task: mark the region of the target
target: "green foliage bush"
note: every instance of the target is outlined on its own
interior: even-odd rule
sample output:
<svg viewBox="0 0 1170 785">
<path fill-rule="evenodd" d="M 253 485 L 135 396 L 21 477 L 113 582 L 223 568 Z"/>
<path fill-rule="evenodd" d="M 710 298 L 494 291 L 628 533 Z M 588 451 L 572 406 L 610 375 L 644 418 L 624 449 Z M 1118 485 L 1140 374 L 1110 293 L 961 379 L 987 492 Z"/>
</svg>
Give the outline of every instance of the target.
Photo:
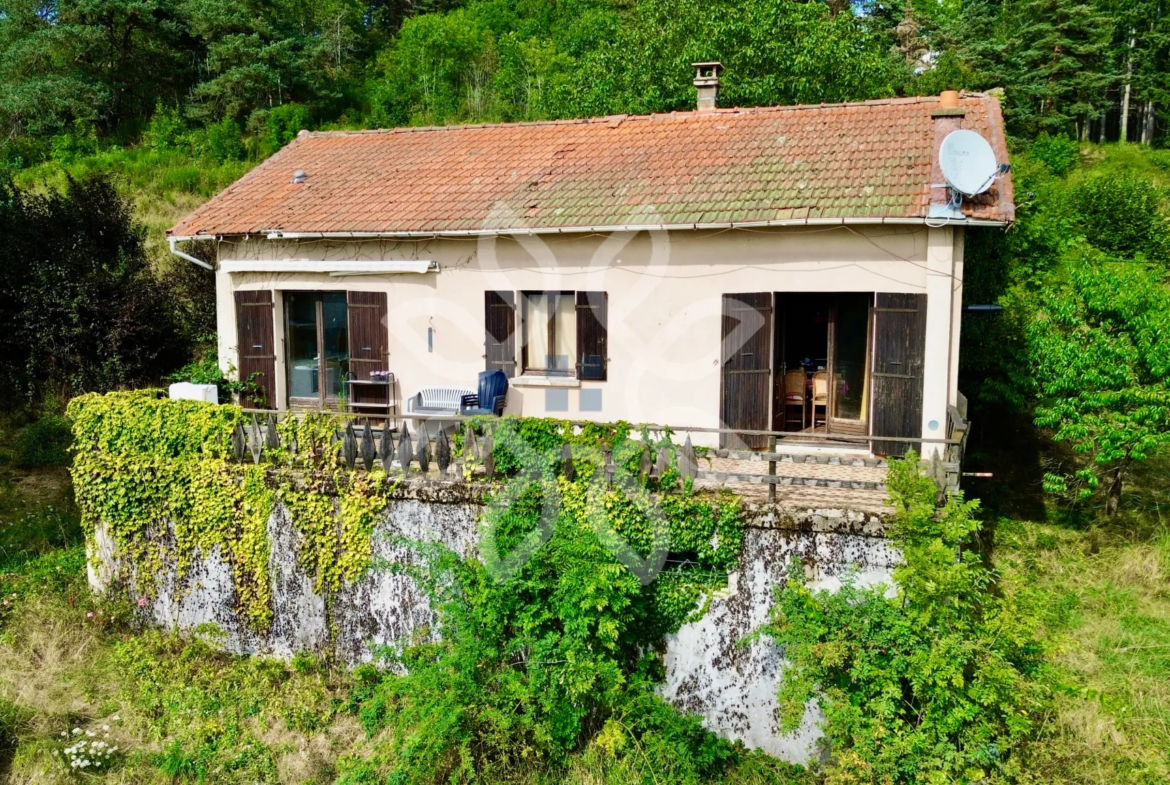
<svg viewBox="0 0 1170 785">
<path fill-rule="evenodd" d="M 1170 297 L 1161 272 L 1134 261 L 1114 262 L 1089 248 L 1082 248 L 1082 259 L 1069 263 L 1066 280 L 1054 282 L 1020 307 L 1030 313 L 1025 330 L 1036 399 L 1036 423 L 1052 431 L 1054 440 L 1070 442 L 1076 453 L 1086 456 L 1087 462 L 1068 473 L 1048 472 L 1044 487 L 1053 492 L 1072 492 L 1085 499 L 1099 486 L 1101 475 L 1109 475 L 1108 514 L 1117 513 L 1123 481 L 1134 462 L 1141 461 L 1170 444 L 1170 377 Z"/>
<path fill-rule="evenodd" d="M 1139 261 L 1170 262 L 1170 222 L 1161 207 L 1165 194 L 1146 179 L 1131 175 L 1090 175 L 1074 189 L 1072 197 L 1076 212 L 1081 221 L 1081 231 L 1094 247 L 1114 257 Z"/>
<path fill-rule="evenodd" d="M 290 103 L 275 107 L 267 112 L 265 120 L 266 135 L 264 141 L 265 150 L 270 153 L 280 149 L 293 140 L 301 130 L 309 128 L 311 120 L 308 108 L 300 104 Z"/>
<path fill-rule="evenodd" d="M 68 419 L 59 415 L 49 414 L 22 429 L 17 438 L 15 446 L 16 458 L 16 465 L 25 468 L 36 468 L 50 466 L 67 466 L 71 463 L 72 425 Z"/>
<path fill-rule="evenodd" d="M 63 192 L 38 193 L 0 181 L 0 253 L 11 262 L 0 266 L 0 394 L 10 402 L 35 400 L 43 393 L 74 393 L 156 382 L 188 353 L 189 340 L 183 331 L 174 290 L 154 275 L 146 249 L 143 229 L 133 218 L 133 205 L 118 193 L 109 177 L 97 176 L 82 180 L 69 180 Z"/>
<path fill-rule="evenodd" d="M 668 511 L 671 550 L 698 549 L 694 570 L 668 569 L 646 586 L 615 557 L 586 508 L 597 504 L 609 515 L 613 528 L 645 556 L 649 549 L 645 516 L 616 490 L 590 498 L 599 491 L 585 480 L 545 477 L 493 521 L 490 511 L 484 537 L 493 537 L 502 551 L 514 548 L 541 526 L 542 494 L 558 493 L 557 518 L 548 537 L 517 570 L 503 577 L 478 559 L 463 559 L 441 548 L 415 543 L 425 566 L 409 572 L 430 592 L 439 611 L 438 640 L 419 641 L 387 656 L 405 666 L 406 675 L 370 679 L 351 696 L 351 707 L 371 735 L 390 727 L 393 741 L 385 756 L 391 782 L 490 780 L 540 760 L 556 767 L 570 752 L 592 742 L 613 756 L 652 755 L 643 768 L 676 783 L 713 780 L 739 752 L 701 728 L 696 718 L 684 718 L 653 695 L 653 684 L 661 678 L 661 665 L 652 648 L 695 613 L 702 593 L 718 588 L 738 559 L 739 541 L 727 529 L 739 530 L 738 505 L 730 496 L 713 501 L 687 498 Z M 694 589 L 684 602 L 670 602 L 667 596 L 689 578 Z M 726 534 L 717 554 L 696 545 L 710 542 L 718 529 Z"/>
<path fill-rule="evenodd" d="M 896 594 L 883 585 L 864 588 L 848 577 L 838 593 L 809 588 L 798 561 L 793 563 L 788 584 L 779 590 L 773 618 L 766 630 L 781 645 L 792 664 L 779 691 L 785 728 L 794 729 L 804 715 L 807 702 L 816 696 L 822 708 L 832 764 L 827 773 L 829 783 L 950 782 L 1012 782 L 1020 774 L 1019 753 L 1023 744 L 1037 732 L 1050 696 L 1045 680 L 1044 651 L 1037 638 L 1037 619 L 1012 596 L 996 590 L 996 575 L 970 547 L 981 523 L 976 519 L 977 503 L 951 497 L 944 508 L 936 510 L 934 482 L 923 474 L 915 454 L 890 465 L 889 491 L 895 510 L 889 534 L 905 558 L 894 574 Z"/>
<path fill-rule="evenodd" d="M 1071 139 L 1063 133 L 1052 136 L 1043 131 L 1033 143 L 1030 152 L 1032 158 L 1044 164 L 1051 173 L 1056 176 L 1064 176 L 1077 164 L 1080 154 L 1080 147 L 1077 141 Z"/>
<path fill-rule="evenodd" d="M 240 126 L 230 118 L 226 118 L 218 122 L 207 125 L 206 133 L 206 152 L 209 157 L 220 163 L 243 160 L 247 154 Z"/>
<path fill-rule="evenodd" d="M 159 151 L 180 149 L 186 141 L 186 124 L 180 112 L 175 107 L 168 107 L 159 102 L 156 107 L 145 135 L 144 141 L 152 150 Z"/>
</svg>

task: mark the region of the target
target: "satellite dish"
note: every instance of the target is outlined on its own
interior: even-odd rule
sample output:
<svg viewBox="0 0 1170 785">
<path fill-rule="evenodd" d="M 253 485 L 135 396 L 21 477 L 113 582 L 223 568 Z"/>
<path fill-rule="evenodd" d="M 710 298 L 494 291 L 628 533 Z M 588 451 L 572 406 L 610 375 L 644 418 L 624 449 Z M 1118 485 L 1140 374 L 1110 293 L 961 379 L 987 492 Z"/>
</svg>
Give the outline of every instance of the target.
<svg viewBox="0 0 1170 785">
<path fill-rule="evenodd" d="M 988 190 L 999 170 L 999 166 L 993 149 L 984 137 L 972 130 L 958 130 L 952 132 L 943 140 L 940 151 L 940 165 L 945 178 L 952 189 L 965 196 L 974 196 Z"/>
</svg>

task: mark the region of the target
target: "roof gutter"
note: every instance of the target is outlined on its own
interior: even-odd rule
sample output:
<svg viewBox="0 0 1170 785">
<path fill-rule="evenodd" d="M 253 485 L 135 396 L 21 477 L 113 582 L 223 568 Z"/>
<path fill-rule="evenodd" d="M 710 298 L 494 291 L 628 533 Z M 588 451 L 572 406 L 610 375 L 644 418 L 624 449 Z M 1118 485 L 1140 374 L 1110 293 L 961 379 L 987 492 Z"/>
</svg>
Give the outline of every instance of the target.
<svg viewBox="0 0 1170 785">
<path fill-rule="evenodd" d="M 551 234 L 595 234 L 621 232 L 751 229 L 808 226 L 885 225 L 909 225 L 936 228 L 942 225 L 1007 228 L 1013 222 L 975 219 L 949 219 L 942 223 L 936 218 L 809 218 L 756 221 L 667 224 L 632 224 L 566 227 L 522 227 L 455 230 L 361 232 L 291 232 L 279 230 L 234 233 L 237 237 L 254 234 L 267 236 L 269 240 L 332 239 L 358 239 L 504 236 L 508 235 L 523 236 Z M 213 239 L 212 235 L 169 237 L 172 244 L 176 241 Z"/>
<path fill-rule="evenodd" d="M 214 266 L 188 253 L 181 251 L 176 247 L 176 243 L 182 241 L 201 240 L 215 239 L 208 236 L 186 237 L 173 237 L 168 237 L 169 250 L 175 256 L 190 262 L 208 270 L 214 271 Z"/>
</svg>

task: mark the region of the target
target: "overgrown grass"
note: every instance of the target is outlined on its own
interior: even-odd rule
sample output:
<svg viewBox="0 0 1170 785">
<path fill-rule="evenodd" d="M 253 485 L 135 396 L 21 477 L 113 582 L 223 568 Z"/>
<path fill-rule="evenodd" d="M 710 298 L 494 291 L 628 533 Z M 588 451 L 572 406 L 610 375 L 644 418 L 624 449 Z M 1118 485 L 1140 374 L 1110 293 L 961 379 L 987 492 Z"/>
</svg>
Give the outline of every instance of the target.
<svg viewBox="0 0 1170 785">
<path fill-rule="evenodd" d="M 1163 783 L 1170 781 L 1170 528 L 1161 526 L 1102 531 L 1006 520 L 999 523 L 997 535 L 997 564 L 1004 570 L 1006 583 L 1015 590 L 1028 591 L 1046 624 L 1054 668 L 1055 705 L 1029 755 L 1030 782 Z"/>
<path fill-rule="evenodd" d="M 102 781 L 117 783 L 383 783 L 387 765 L 385 732 L 365 733 L 358 716 L 362 679 L 385 678 L 362 670 L 356 675 L 332 669 L 306 655 L 286 662 L 226 655 L 214 647 L 214 630 L 187 641 L 165 631 L 132 629 L 129 609 L 94 600 L 84 584 L 84 552 L 74 547 L 41 557 L 0 576 L 4 604 L 0 608 L 0 776 L 7 770 L 10 782 L 63 783 L 73 781 L 60 753 L 74 728 L 100 733 L 105 726 L 119 749 L 114 768 Z M 537 763 L 508 772 L 490 782 L 602 784 L 673 782 L 668 772 L 650 767 L 648 755 L 660 761 L 671 759 L 671 749 L 613 748 L 603 737 L 553 769 Z M 791 768 L 760 754 L 742 755 L 720 781 L 748 785 L 801 782 Z"/>
<path fill-rule="evenodd" d="M 111 174 L 122 193 L 133 200 L 138 220 L 147 228 L 147 246 L 153 260 L 166 260 L 165 231 L 212 196 L 221 191 L 256 165 L 257 161 L 229 161 L 221 163 L 180 150 L 155 150 L 142 146 L 127 148 L 113 148 L 69 162 L 49 161 L 17 172 L 14 177 L 17 184 L 25 187 L 63 189 L 69 177 L 80 179 L 98 173 Z"/>
</svg>

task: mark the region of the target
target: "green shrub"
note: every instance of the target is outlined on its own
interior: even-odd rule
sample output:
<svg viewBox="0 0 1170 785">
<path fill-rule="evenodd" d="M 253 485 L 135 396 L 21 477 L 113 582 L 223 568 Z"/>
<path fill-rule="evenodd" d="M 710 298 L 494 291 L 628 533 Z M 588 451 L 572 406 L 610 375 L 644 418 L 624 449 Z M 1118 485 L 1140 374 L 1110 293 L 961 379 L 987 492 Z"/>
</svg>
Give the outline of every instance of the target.
<svg viewBox="0 0 1170 785">
<path fill-rule="evenodd" d="M 888 595 L 886 586 L 862 587 L 849 577 L 837 594 L 807 587 L 799 562 L 793 563 L 789 581 L 778 593 L 773 619 L 765 631 L 776 638 L 793 664 L 780 689 L 783 729 L 793 730 L 804 716 L 807 701 L 817 696 L 825 716 L 824 727 L 831 750 L 830 783 L 1009 782 L 1019 773 L 1018 751 L 1037 729 L 1047 704 L 1047 688 L 1042 685 L 1043 651 L 1034 634 L 1039 623 L 1011 596 L 996 591 L 994 574 L 969 547 L 980 524 L 974 516 L 978 504 L 952 497 L 943 509 L 935 509 L 935 483 L 923 474 L 915 454 L 890 466 L 889 488 L 895 510 L 890 533 L 905 559 L 895 571 L 896 595 Z"/>
<path fill-rule="evenodd" d="M 240 126 L 228 117 L 219 122 L 208 125 L 205 132 L 207 156 L 220 163 L 241 160 L 245 157 L 246 151 Z"/>
<path fill-rule="evenodd" d="M 1163 192 L 1144 178 L 1130 174 L 1114 175 L 1091 175 L 1073 191 L 1073 201 L 1080 220 L 1080 231 L 1093 246 L 1114 256 L 1161 261 L 1170 260 L 1170 225 L 1161 210 Z"/>
<path fill-rule="evenodd" d="M 55 161 L 62 163 L 70 163 L 84 157 L 96 154 L 99 149 L 99 143 L 93 126 L 80 120 L 74 123 L 74 131 L 54 136 L 51 140 L 51 158 Z"/>
<path fill-rule="evenodd" d="M 177 109 L 164 106 L 160 101 L 157 105 L 145 135 L 145 141 L 150 148 L 156 151 L 173 150 L 179 149 L 184 145 L 186 125 L 181 115 Z"/>
<path fill-rule="evenodd" d="M 59 415 L 51 414 L 43 417 L 22 429 L 16 440 L 16 465 L 22 468 L 35 468 L 51 466 L 68 466 L 71 462 L 70 448 L 73 442 L 71 421 Z"/>
<path fill-rule="evenodd" d="M 308 108 L 300 104 L 290 103 L 275 107 L 267 112 L 265 123 L 265 145 L 269 153 L 279 150 L 294 139 L 301 130 L 309 128 L 310 124 L 310 117 Z"/>
<path fill-rule="evenodd" d="M 1067 135 L 1062 133 L 1051 137 L 1047 132 L 1042 132 L 1033 144 L 1030 153 L 1032 158 L 1043 163 L 1053 175 L 1063 176 L 1075 166 L 1079 159 L 1079 145 L 1076 140 L 1070 139 Z"/>
</svg>

